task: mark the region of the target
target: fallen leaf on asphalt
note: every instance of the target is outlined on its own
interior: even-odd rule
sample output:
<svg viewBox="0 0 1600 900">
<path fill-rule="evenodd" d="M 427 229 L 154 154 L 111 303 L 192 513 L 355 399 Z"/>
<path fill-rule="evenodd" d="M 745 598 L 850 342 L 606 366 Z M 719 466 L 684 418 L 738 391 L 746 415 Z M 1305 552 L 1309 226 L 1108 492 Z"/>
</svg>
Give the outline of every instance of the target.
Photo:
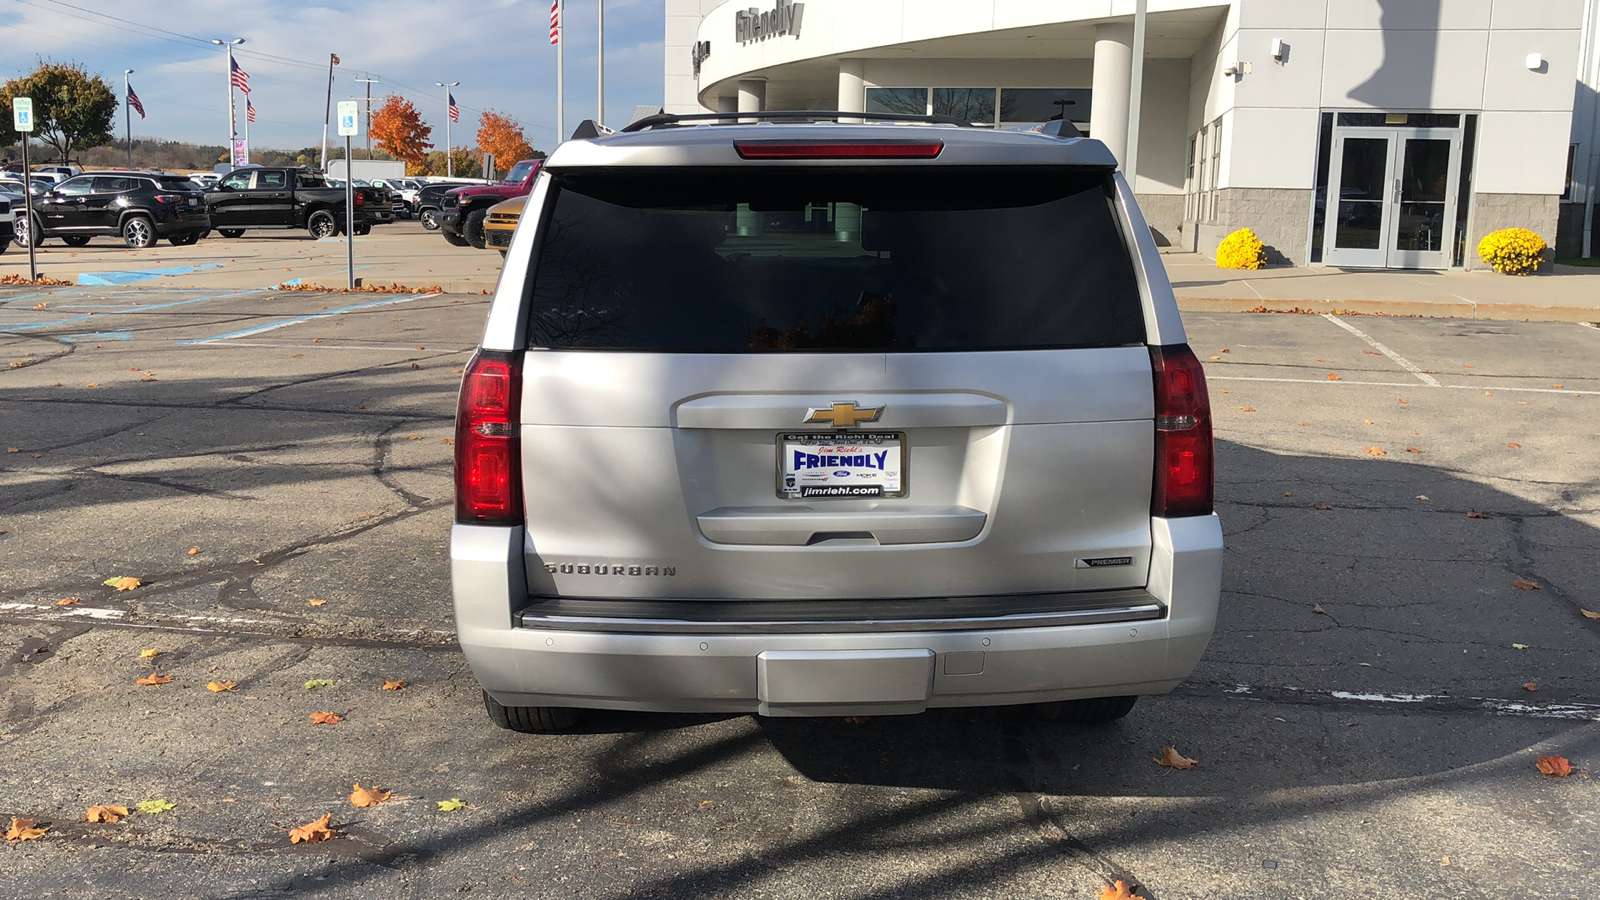
<svg viewBox="0 0 1600 900">
<path fill-rule="evenodd" d="M 408 435 L 404 438 L 409 441 L 422 440 L 423 436 L 419 434 L 413 435 Z"/>
<path fill-rule="evenodd" d="M 1530 645 L 1519 643 L 1512 643 L 1511 645 L 1514 649 L 1523 650 L 1528 649 Z"/>
<path fill-rule="evenodd" d="M 1467 517 L 1475 519 L 1494 519 L 1493 515 L 1481 513 L 1476 511 L 1468 511 Z"/>
<path fill-rule="evenodd" d="M 160 651 L 158 648 L 146 648 L 140 652 L 140 657 L 145 659 L 152 658 L 158 655 Z"/>
<path fill-rule="evenodd" d="M 1364 419 L 1364 424 L 1371 425 L 1376 424 L 1370 419 Z"/>
<path fill-rule="evenodd" d="M 127 807 L 106 805 L 88 806 L 85 821 L 93 823 L 107 823 L 114 824 L 129 814 Z"/>
<path fill-rule="evenodd" d="M 305 690 L 317 690 L 331 686 L 335 682 L 327 679 L 313 679 L 305 682 L 303 686 Z"/>
<path fill-rule="evenodd" d="M 92 382 L 84 385 L 89 388 L 95 388 L 99 386 L 97 382 Z"/>
<path fill-rule="evenodd" d="M 20 453 L 21 451 L 21 447 L 7 447 L 6 452 L 11 454 Z"/>
<path fill-rule="evenodd" d="M 325 725 L 337 724 L 343 721 L 343 717 L 333 712 L 321 711 L 310 713 L 309 718 L 314 724 Z"/>
<path fill-rule="evenodd" d="M 1538 687 L 1537 683 L 1533 682 L 1523 683 L 1522 687 L 1529 692 L 1533 692 L 1537 691 Z"/>
<path fill-rule="evenodd" d="M 1233 408 L 1239 411 L 1248 413 L 1252 413 L 1256 412 L 1255 408 L 1248 406 L 1238 406 Z"/>
<path fill-rule="evenodd" d="M 1551 386 L 1558 389 L 1563 388 L 1563 384 L 1559 383 L 1555 383 Z"/>
<path fill-rule="evenodd" d="M 447 812 L 457 811 L 466 807 L 466 803 L 456 798 L 452 798 L 448 800 L 437 801 L 438 810 Z"/>
<path fill-rule="evenodd" d="M 1325 609 L 1319 604 L 1314 604 L 1311 610 L 1314 614 L 1326 614 Z"/>
<path fill-rule="evenodd" d="M 306 604 L 311 607 L 319 607 L 326 604 L 325 600 L 318 598 L 309 598 Z"/>
<path fill-rule="evenodd" d="M 355 783 L 353 792 L 348 796 L 352 805 L 359 808 L 373 807 L 389 800 L 393 791 L 384 791 L 381 787 L 375 786 L 371 788 L 362 788 L 359 783 Z"/>
<path fill-rule="evenodd" d="M 1111 886 L 1103 888 L 1097 896 L 1097 900 L 1139 900 L 1136 893 L 1123 881 L 1119 879 Z"/>
<path fill-rule="evenodd" d="M 1413 454 L 1422 454 L 1426 452 L 1421 449 L 1412 447 L 1407 447 L 1406 452 Z"/>
<path fill-rule="evenodd" d="M 1231 393 L 1231 390 L 1227 389 L 1219 389 L 1220 393 Z"/>
<path fill-rule="evenodd" d="M 228 681 L 222 682 L 215 681 L 207 683 L 206 688 L 213 693 L 228 692 L 235 691 L 237 684 L 233 681 Z"/>
<path fill-rule="evenodd" d="M 842 719 L 843 723 L 849 725 L 863 725 L 871 722 L 871 717 L 867 716 L 844 716 Z"/>
<path fill-rule="evenodd" d="M 17 818 L 13 817 L 9 829 L 5 835 L 6 841 L 20 841 L 36 839 L 44 835 L 50 829 L 46 827 L 35 827 L 34 822 L 31 818 Z"/>
<path fill-rule="evenodd" d="M 1514 586 L 1522 590 L 1527 591 L 1542 590 L 1542 587 L 1538 583 L 1521 579 L 1518 579 L 1513 582 Z"/>
<path fill-rule="evenodd" d="M 1573 772 L 1569 760 L 1559 755 L 1543 755 L 1536 758 L 1535 763 L 1537 769 L 1542 773 L 1548 776 L 1559 777 L 1567 777 Z"/>
<path fill-rule="evenodd" d="M 1330 504 L 1320 502 L 1315 504 L 1314 505 L 1314 509 L 1324 511 L 1332 510 L 1335 508 Z"/>
<path fill-rule="evenodd" d="M 136 684 L 143 686 L 152 686 L 166 684 L 172 681 L 172 676 L 166 675 L 162 675 L 158 672 L 153 671 L 149 675 L 136 679 Z"/>
<path fill-rule="evenodd" d="M 1600 612 L 1580 608 L 1579 611 L 1585 618 L 1594 619 L 1600 619 Z"/>
<path fill-rule="evenodd" d="M 74 605 L 80 602 L 80 598 L 76 597 L 65 597 L 57 600 L 55 605 L 62 607 Z"/>
<path fill-rule="evenodd" d="M 1401 399 L 1397 399 L 1397 403 L 1400 404 L 1406 404 L 1409 402 L 1408 401 L 1402 398 Z"/>
<path fill-rule="evenodd" d="M 441 443 L 448 445 L 452 445 L 455 443 L 453 439 L 449 438 L 445 438 L 441 440 Z"/>
<path fill-rule="evenodd" d="M 412 363 L 410 367 L 414 370 L 420 370 L 422 367 L 419 363 Z"/>
<path fill-rule="evenodd" d="M 325 814 L 318 819 L 290 830 L 290 839 L 292 844 L 301 842 L 314 843 L 337 838 L 337 832 L 330 827 L 331 814 Z"/>
<path fill-rule="evenodd" d="M 1492 392 L 1486 390 L 1484 393 L 1485 396 L 1492 396 Z"/>
<path fill-rule="evenodd" d="M 714 806 L 714 801 L 710 800 L 703 800 L 699 805 L 699 809 L 705 809 L 710 808 Z"/>
<path fill-rule="evenodd" d="M 1387 454 L 1380 446 L 1373 446 L 1365 448 L 1364 453 L 1377 457 L 1386 456 Z"/>
<path fill-rule="evenodd" d="M 1429 500 L 1429 497 L 1426 495 L 1417 495 L 1415 499 L 1425 501 Z"/>
<path fill-rule="evenodd" d="M 1507 448 L 1520 449 L 1521 447 L 1520 443 L 1512 442 L 1507 442 Z"/>
<path fill-rule="evenodd" d="M 197 547 L 192 547 L 187 551 L 187 555 L 191 556 L 196 555 L 200 553 L 200 549 Z"/>
<path fill-rule="evenodd" d="M 1210 356 L 1208 359 L 1211 361 L 1216 361 L 1221 359 L 1221 357 L 1219 356 Z"/>
<path fill-rule="evenodd" d="M 1283 492 L 1283 496 L 1287 498 L 1294 496 L 1293 492 Z"/>
<path fill-rule="evenodd" d="M 1198 760 L 1187 758 L 1178 753 L 1175 748 L 1170 746 L 1163 749 L 1162 756 L 1151 758 L 1160 765 L 1176 769 L 1192 769 L 1198 766 Z"/>
<path fill-rule="evenodd" d="M 139 801 L 135 807 L 139 813 L 150 815 L 158 814 L 175 808 L 175 804 L 164 799 L 152 800 Z"/>
<path fill-rule="evenodd" d="M 385 680 L 381 689 L 387 691 L 397 691 L 403 689 L 408 686 L 408 682 L 401 680 Z"/>
<path fill-rule="evenodd" d="M 1471 369 L 1476 367 L 1474 365 L 1466 364 L 1462 364 L 1462 368 L 1464 368 Z"/>
<path fill-rule="evenodd" d="M 114 576 L 102 582 L 104 585 L 113 587 L 115 591 L 131 591 L 141 586 L 142 582 L 139 578 L 127 576 Z"/>
<path fill-rule="evenodd" d="M 1306 427 L 1310 424 L 1308 423 L 1303 421 L 1297 424 L 1302 427 Z"/>
<path fill-rule="evenodd" d="M 1327 380 L 1332 381 L 1340 381 L 1341 379 L 1339 375 L 1335 373 L 1329 373 L 1327 376 Z"/>
<path fill-rule="evenodd" d="M 41 302 L 35 305 L 31 309 L 34 311 L 41 311 L 47 309 L 49 304 L 46 300 L 45 302 Z"/>
<path fill-rule="evenodd" d="M 1382 354 L 1377 351 L 1370 350 L 1363 351 L 1364 355 L 1369 355 L 1378 356 Z"/>
<path fill-rule="evenodd" d="M 1224 354 L 1230 353 L 1232 351 L 1228 348 L 1222 348 L 1217 352 Z"/>
</svg>

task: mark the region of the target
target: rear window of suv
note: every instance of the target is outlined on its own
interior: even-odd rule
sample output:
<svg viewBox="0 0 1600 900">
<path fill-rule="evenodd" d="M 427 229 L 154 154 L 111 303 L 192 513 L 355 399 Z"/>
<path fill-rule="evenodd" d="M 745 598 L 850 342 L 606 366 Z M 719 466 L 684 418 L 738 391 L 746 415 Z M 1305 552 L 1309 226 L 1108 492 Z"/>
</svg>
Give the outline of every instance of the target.
<svg viewBox="0 0 1600 900">
<path fill-rule="evenodd" d="M 674 352 L 953 351 L 1116 346 L 1145 343 L 1142 310 L 1128 246 L 1113 206 L 1109 171 L 1077 168 L 1009 167 L 650 169 L 582 169 L 556 174 L 531 290 L 529 343 L 538 347 Z"/>
</svg>

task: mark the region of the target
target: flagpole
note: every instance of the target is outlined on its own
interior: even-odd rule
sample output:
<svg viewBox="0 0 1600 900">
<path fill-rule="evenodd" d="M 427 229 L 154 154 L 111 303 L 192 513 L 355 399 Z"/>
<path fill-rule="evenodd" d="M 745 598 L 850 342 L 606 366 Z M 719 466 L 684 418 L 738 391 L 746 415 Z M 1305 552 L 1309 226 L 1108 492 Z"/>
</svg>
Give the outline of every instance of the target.
<svg viewBox="0 0 1600 900">
<path fill-rule="evenodd" d="M 435 82 L 436 86 L 442 87 L 446 94 L 446 114 L 445 118 L 446 136 L 446 145 L 445 149 L 447 164 L 447 177 L 453 177 L 453 147 L 451 141 L 451 118 L 450 113 L 451 99 L 451 89 L 455 86 L 459 86 L 461 82 Z"/>
<path fill-rule="evenodd" d="M 328 139 L 328 125 L 331 112 L 331 94 L 333 83 L 333 71 L 337 54 L 330 53 L 330 58 L 327 88 L 327 95 L 325 103 L 325 118 L 322 139 L 320 169 L 326 173 L 327 167 Z"/>
<path fill-rule="evenodd" d="M 554 0 L 557 4 L 557 35 L 558 61 L 557 80 L 556 141 L 558 145 L 564 138 L 564 88 L 563 84 L 564 70 L 564 7 L 561 0 Z"/>
<path fill-rule="evenodd" d="M 130 76 L 134 70 L 125 69 L 125 83 L 124 100 L 127 147 L 128 169 L 133 170 L 133 156 L 131 140 L 131 105 L 128 99 L 131 95 Z"/>
<path fill-rule="evenodd" d="M 228 104 L 229 136 L 227 143 L 228 160 L 231 166 L 232 156 L 232 141 L 237 133 L 233 94 L 233 46 L 245 42 L 245 38 L 237 38 L 230 40 L 212 39 L 211 43 L 224 46 L 226 50 L 227 100 Z"/>
<path fill-rule="evenodd" d="M 245 163 L 249 164 L 249 154 L 250 140 L 249 136 L 250 130 L 250 116 L 249 112 L 252 104 L 247 96 L 247 113 L 245 119 L 244 129 L 245 151 Z"/>
<path fill-rule="evenodd" d="M 597 53 L 598 63 L 598 98 L 596 123 L 604 126 L 605 89 L 604 84 L 604 25 L 603 10 L 604 0 L 597 0 L 598 22 L 598 49 Z"/>
</svg>

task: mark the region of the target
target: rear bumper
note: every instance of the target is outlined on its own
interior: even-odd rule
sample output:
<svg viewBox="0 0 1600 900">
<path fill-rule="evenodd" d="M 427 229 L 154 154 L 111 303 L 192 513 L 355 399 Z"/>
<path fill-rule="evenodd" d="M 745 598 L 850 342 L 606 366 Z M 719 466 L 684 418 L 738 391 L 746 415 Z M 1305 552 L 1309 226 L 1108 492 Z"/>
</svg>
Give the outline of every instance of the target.
<svg viewBox="0 0 1600 900">
<path fill-rule="evenodd" d="M 1162 618 L 1038 627 L 987 627 L 918 631 L 729 631 L 710 628 L 700 634 L 681 628 L 621 633 L 558 626 L 520 627 L 518 612 L 527 603 L 521 529 L 455 525 L 452 536 L 452 581 L 459 640 L 478 681 L 498 702 L 510 706 L 563 706 L 671 712 L 720 712 L 774 715 L 912 714 L 929 708 L 1018 704 L 1093 697 L 1166 693 L 1191 674 L 1213 633 L 1220 590 L 1222 541 L 1219 520 L 1211 516 L 1156 521 L 1149 592 L 1166 610 Z"/>
</svg>

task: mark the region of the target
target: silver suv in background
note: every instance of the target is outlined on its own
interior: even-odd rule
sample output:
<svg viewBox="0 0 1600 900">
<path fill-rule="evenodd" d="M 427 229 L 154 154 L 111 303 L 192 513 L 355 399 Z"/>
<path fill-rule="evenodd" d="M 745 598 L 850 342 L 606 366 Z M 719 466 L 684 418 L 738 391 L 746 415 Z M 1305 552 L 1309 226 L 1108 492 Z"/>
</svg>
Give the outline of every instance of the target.
<svg viewBox="0 0 1600 900">
<path fill-rule="evenodd" d="M 450 548 L 458 636 L 496 724 L 521 731 L 563 730 L 582 708 L 801 716 L 916 713 L 934 707 L 1060 703 L 1071 721 L 1106 721 L 1127 714 L 1138 695 L 1166 693 L 1191 674 L 1215 627 L 1223 537 L 1212 507 L 1213 450 L 1207 389 L 1147 226 L 1108 149 L 1072 133 L 1002 133 L 942 123 L 840 124 L 764 113 L 780 121 L 740 125 L 733 116 L 650 117 L 616 134 L 561 144 L 545 165 L 512 240 L 481 345 L 463 375 L 456 434 L 456 517 Z"/>
</svg>

